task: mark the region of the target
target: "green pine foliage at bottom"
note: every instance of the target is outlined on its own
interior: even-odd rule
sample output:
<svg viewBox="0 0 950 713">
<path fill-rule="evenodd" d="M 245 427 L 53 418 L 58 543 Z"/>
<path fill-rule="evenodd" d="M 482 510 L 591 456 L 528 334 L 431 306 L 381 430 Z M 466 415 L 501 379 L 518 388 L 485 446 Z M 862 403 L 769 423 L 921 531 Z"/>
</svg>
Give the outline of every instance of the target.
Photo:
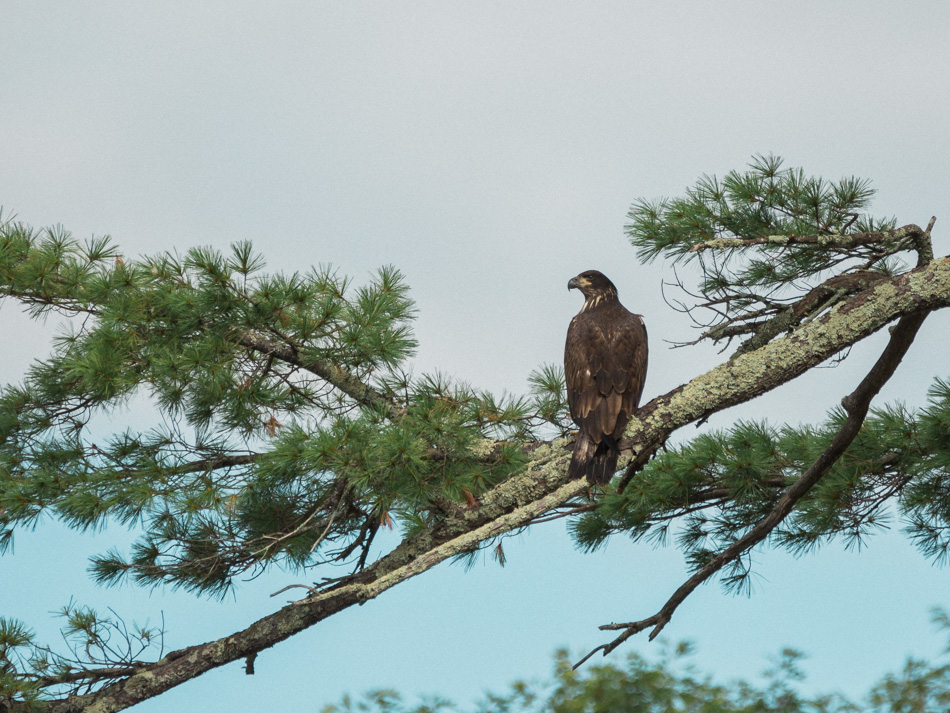
<svg viewBox="0 0 950 713">
<path fill-rule="evenodd" d="M 674 646 L 663 644 L 660 656 L 647 658 L 636 653 L 627 654 L 625 662 L 586 666 L 575 672 L 567 651 L 556 652 L 552 679 L 540 683 L 514 682 L 505 693 L 488 693 L 473 707 L 464 707 L 439 696 L 427 696 L 409 704 L 396 689 L 375 690 L 358 699 L 346 696 L 338 703 L 322 707 L 322 713 L 436 713 L 600 713 L 946 713 L 950 708 L 950 646 L 939 660 L 931 662 L 910 658 L 899 672 L 885 674 L 857 704 L 838 693 L 812 695 L 804 693 L 805 676 L 800 665 L 805 655 L 792 649 L 781 650 L 755 684 L 742 679 L 719 684 L 710 674 L 700 671 L 689 659 L 693 647 L 685 641 Z M 950 633 L 950 618 L 938 610 L 933 615 L 934 623 L 946 634 Z"/>
</svg>

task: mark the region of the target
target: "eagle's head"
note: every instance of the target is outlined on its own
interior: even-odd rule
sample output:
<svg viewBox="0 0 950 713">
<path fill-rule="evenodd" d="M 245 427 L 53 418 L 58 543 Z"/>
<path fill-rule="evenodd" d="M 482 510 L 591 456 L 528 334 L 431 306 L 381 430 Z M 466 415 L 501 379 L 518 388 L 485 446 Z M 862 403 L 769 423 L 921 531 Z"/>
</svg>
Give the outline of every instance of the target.
<svg viewBox="0 0 950 713">
<path fill-rule="evenodd" d="M 592 300 L 597 300 L 609 296 L 616 297 L 617 293 L 615 285 L 604 275 L 600 272 L 595 270 L 588 270 L 571 279 L 568 283 L 568 289 L 579 289 L 585 296 L 588 301 Z"/>
</svg>

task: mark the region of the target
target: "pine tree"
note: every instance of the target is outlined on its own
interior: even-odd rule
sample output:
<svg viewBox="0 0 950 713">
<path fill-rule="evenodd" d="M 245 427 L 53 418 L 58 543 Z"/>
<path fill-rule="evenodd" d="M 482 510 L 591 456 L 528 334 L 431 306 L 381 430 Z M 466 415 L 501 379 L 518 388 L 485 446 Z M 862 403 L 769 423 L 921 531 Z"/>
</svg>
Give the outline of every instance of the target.
<svg viewBox="0 0 950 713">
<path fill-rule="evenodd" d="M 594 549 L 616 532 L 654 540 L 673 532 L 696 572 L 655 616 L 619 626 L 605 653 L 646 627 L 656 636 L 691 590 L 723 569 L 725 586 L 742 589 L 749 577 L 748 552 L 760 542 L 804 552 L 833 537 L 860 538 L 873 528 L 883 507 L 895 504 L 913 540 L 934 560 L 947 557 L 950 383 L 935 379 L 928 407 L 919 411 L 869 404 L 900 363 L 928 312 L 950 305 L 950 258 L 933 258 L 929 231 L 866 214 L 873 192 L 866 181 L 848 177 L 833 184 L 787 168 L 775 157 L 757 157 L 745 172 L 703 178 L 680 199 L 632 205 L 628 233 L 641 258 L 696 263 L 698 284 L 682 284 L 677 303 L 703 325 L 700 339 L 737 346 L 721 365 L 643 406 L 628 427 L 622 472 L 601 492 L 565 478 L 572 439 L 561 370 L 545 365 L 529 376 L 527 395 L 499 397 L 440 374 L 410 375 L 415 309 L 400 271 L 386 266 L 362 287 L 326 267 L 289 275 L 266 273 L 263 258 L 242 242 L 226 254 L 203 248 L 139 258 L 124 256 L 108 238 L 78 242 L 60 228 L 37 230 L 9 220 L 0 227 L 0 293 L 25 305 L 36 319 L 59 315 L 65 327 L 46 359 L 0 393 L 0 546 L 9 547 L 16 531 L 49 512 L 79 531 L 110 521 L 133 525 L 142 533 L 130 552 L 103 552 L 90 565 L 97 582 L 167 585 L 216 596 L 229 591 L 239 577 L 279 566 L 290 572 L 344 563 L 351 572 L 303 589 L 300 600 L 228 637 L 154 660 L 148 656 L 161 632 L 129 629 L 121 621 L 73 604 L 63 610 L 71 653 L 42 644 L 22 622 L 0 619 L 0 708 L 49 700 L 48 710 L 80 710 L 95 704 L 118 711 L 225 663 L 246 658 L 250 670 L 257 652 L 440 563 L 489 549 L 504 563 L 501 538 L 544 517 L 569 514 L 579 547 Z M 896 320 L 887 348 L 862 382 L 823 423 L 806 429 L 745 422 L 656 454 L 677 429 L 784 384 Z M 371 546 L 381 528 L 399 529 L 401 543 L 372 561 Z M 118 427 L 111 414 L 130 403 L 150 420 L 146 427 Z M 105 631 L 128 642 L 122 655 L 100 647 Z"/>
</svg>

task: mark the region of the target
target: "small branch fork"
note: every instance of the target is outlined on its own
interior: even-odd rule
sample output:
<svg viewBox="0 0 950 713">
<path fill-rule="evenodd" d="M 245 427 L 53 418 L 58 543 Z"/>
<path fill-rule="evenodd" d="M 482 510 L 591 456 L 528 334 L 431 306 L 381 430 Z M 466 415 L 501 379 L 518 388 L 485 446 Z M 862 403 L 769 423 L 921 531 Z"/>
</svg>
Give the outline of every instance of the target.
<svg viewBox="0 0 950 713">
<path fill-rule="evenodd" d="M 651 641 L 661 632 L 681 603 L 700 585 L 724 566 L 766 538 L 791 512 L 795 505 L 828 471 L 847 449 L 857 435 L 867 415 L 871 401 L 893 374 L 912 343 L 921 325 L 929 312 L 922 311 L 904 315 L 893 329 L 887 346 L 875 364 L 856 389 L 841 401 L 848 415 L 844 424 L 826 449 L 813 464 L 782 496 L 771 512 L 742 537 L 717 555 L 678 588 L 662 608 L 652 616 L 636 622 L 602 625 L 600 630 L 623 630 L 613 641 L 595 648 L 574 665 L 575 670 L 599 651 L 607 655 L 630 637 L 653 626 L 649 637 Z"/>
</svg>

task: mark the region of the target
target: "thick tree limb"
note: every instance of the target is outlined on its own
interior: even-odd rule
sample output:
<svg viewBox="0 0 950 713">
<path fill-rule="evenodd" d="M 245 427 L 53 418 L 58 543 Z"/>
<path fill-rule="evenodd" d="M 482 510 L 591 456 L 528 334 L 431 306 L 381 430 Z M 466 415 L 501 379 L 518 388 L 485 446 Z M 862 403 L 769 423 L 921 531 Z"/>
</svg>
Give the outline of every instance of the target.
<svg viewBox="0 0 950 713">
<path fill-rule="evenodd" d="M 600 626 L 601 630 L 623 630 L 622 634 L 609 643 L 597 647 L 581 659 L 573 668 L 577 668 L 599 651 L 607 655 L 632 636 L 653 626 L 649 637 L 651 641 L 661 632 L 681 603 L 698 587 L 727 564 L 765 539 L 791 512 L 795 505 L 827 472 L 844 453 L 857 435 L 867 415 L 871 401 L 893 374 L 912 343 L 928 312 L 922 311 L 904 316 L 893 329 L 889 343 L 875 364 L 856 389 L 841 401 L 848 415 L 844 423 L 829 445 L 816 460 L 779 499 L 772 511 L 734 543 L 715 556 L 678 588 L 662 608 L 652 616 L 636 622 Z"/>
<path fill-rule="evenodd" d="M 230 636 L 177 651 L 124 679 L 93 693 L 49 703 L 50 712 L 94 710 L 118 711 L 159 694 L 209 670 L 267 648 L 348 607 L 369 599 L 483 540 L 517 528 L 587 490 L 585 481 L 566 482 L 567 440 L 536 448 L 525 471 L 481 496 L 479 506 L 449 518 L 412 537 L 347 582 L 283 608 Z M 650 402 L 630 422 L 623 445 L 637 463 L 644 463 L 675 429 L 733 405 L 747 401 L 790 380 L 903 315 L 950 306 L 950 259 L 940 258 L 929 265 L 881 283 L 848 299 L 789 335 L 717 367 L 669 393 Z"/>
<path fill-rule="evenodd" d="M 756 325 L 753 335 L 736 350 L 734 356 L 753 351 L 783 332 L 788 332 L 803 321 L 845 297 L 859 292 L 888 279 L 883 273 L 867 271 L 858 271 L 834 276 L 811 290 L 798 301 L 785 308 L 775 316 L 763 323 Z M 719 328 L 715 328 L 706 333 L 711 336 Z"/>
</svg>

